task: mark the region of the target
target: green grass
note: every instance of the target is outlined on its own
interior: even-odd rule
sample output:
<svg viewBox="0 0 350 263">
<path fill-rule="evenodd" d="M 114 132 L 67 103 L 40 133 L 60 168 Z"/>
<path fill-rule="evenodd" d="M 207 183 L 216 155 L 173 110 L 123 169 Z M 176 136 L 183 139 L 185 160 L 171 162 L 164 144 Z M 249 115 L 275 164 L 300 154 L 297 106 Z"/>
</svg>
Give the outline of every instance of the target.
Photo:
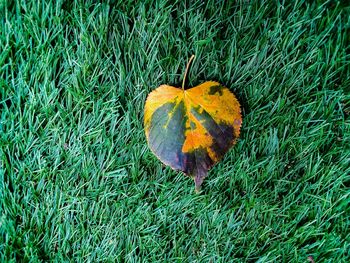
<svg viewBox="0 0 350 263">
<path fill-rule="evenodd" d="M 182 1 L 122 1 L 97 4 L 87 1 L 30 1 L 0 0 L 0 262 L 73 261 L 78 262 L 307 262 L 310 255 L 317 262 L 350 262 L 350 18 L 350 6 L 336 1 L 258 1 Z M 188 77 L 188 86 L 194 86 L 206 80 L 216 80 L 230 88 L 241 101 L 243 112 L 243 125 L 239 142 L 209 173 L 201 194 L 194 193 L 194 183 L 188 178 L 162 165 L 148 148 L 143 131 L 143 107 L 147 94 L 161 84 L 180 85 L 187 60 L 193 54 L 197 55 Z"/>
</svg>

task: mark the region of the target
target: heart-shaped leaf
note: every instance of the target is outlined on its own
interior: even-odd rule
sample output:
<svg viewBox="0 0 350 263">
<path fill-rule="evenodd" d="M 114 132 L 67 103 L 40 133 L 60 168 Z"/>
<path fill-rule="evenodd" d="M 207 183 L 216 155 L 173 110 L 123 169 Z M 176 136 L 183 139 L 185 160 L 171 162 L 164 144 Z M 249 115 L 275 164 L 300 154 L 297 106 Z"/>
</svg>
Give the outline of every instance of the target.
<svg viewBox="0 0 350 263">
<path fill-rule="evenodd" d="M 193 176 L 197 191 L 199 191 L 203 180 L 207 175 L 208 170 L 223 157 L 226 152 L 233 146 L 240 133 L 240 127 L 242 122 L 240 106 L 239 102 L 229 89 L 217 82 L 213 81 L 207 81 L 193 88 L 187 89 L 181 88 L 166 85 L 162 85 L 150 93 L 146 101 L 144 116 L 144 121 L 146 137 L 151 150 L 164 164 L 168 165 L 174 169 L 182 171 L 188 175 Z M 184 80 L 188 69 L 188 64 L 185 75 Z"/>
</svg>

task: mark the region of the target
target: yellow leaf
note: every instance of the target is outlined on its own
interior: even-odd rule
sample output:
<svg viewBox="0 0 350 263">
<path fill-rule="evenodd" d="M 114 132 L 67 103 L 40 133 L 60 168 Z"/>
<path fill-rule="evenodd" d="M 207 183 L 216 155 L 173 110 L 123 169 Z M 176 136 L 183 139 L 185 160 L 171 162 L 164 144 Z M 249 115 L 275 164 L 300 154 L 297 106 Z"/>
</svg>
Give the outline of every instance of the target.
<svg viewBox="0 0 350 263">
<path fill-rule="evenodd" d="M 214 81 L 208 81 L 189 89 L 184 89 L 184 81 L 182 89 L 166 85 L 162 85 L 149 94 L 146 102 L 144 116 L 144 121 L 146 137 L 150 148 L 155 155 L 165 164 L 177 170 L 181 170 L 187 174 L 193 176 L 196 184 L 196 190 L 199 190 L 204 178 L 205 178 L 209 169 L 222 158 L 239 137 L 242 120 L 240 106 L 239 102 L 231 91 L 219 83 Z M 185 75 L 185 77 L 189 66 L 188 63 Z"/>
</svg>

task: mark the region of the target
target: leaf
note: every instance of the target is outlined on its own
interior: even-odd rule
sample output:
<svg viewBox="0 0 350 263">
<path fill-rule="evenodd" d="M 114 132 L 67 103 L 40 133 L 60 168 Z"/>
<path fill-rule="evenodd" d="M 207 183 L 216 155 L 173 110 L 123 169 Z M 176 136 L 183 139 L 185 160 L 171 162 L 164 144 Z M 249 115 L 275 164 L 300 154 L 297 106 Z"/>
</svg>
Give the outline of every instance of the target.
<svg viewBox="0 0 350 263">
<path fill-rule="evenodd" d="M 204 178 L 206 177 L 209 169 L 221 159 L 224 155 L 234 144 L 240 133 L 240 128 L 242 121 L 239 102 L 229 89 L 217 82 L 213 81 L 207 81 L 195 87 L 188 89 L 181 88 L 166 85 L 162 85 L 149 94 L 145 105 L 144 122 L 146 137 L 150 148 L 155 155 L 165 164 L 188 175 L 193 176 L 196 187 L 196 191 L 199 191 Z M 185 77 L 189 66 L 189 64 L 186 70 Z"/>
</svg>

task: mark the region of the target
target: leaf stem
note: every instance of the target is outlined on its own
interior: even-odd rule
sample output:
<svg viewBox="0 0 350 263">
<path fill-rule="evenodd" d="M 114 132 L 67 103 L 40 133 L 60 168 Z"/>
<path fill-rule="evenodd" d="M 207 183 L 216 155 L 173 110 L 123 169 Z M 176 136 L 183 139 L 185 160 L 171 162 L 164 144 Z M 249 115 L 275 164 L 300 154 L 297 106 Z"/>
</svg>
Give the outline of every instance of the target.
<svg viewBox="0 0 350 263">
<path fill-rule="evenodd" d="M 183 91 L 185 90 L 184 87 L 186 79 L 187 74 L 191 63 L 192 61 L 195 57 L 195 55 L 192 55 L 189 60 L 187 64 L 183 79 L 182 85 L 182 89 Z"/>
</svg>

